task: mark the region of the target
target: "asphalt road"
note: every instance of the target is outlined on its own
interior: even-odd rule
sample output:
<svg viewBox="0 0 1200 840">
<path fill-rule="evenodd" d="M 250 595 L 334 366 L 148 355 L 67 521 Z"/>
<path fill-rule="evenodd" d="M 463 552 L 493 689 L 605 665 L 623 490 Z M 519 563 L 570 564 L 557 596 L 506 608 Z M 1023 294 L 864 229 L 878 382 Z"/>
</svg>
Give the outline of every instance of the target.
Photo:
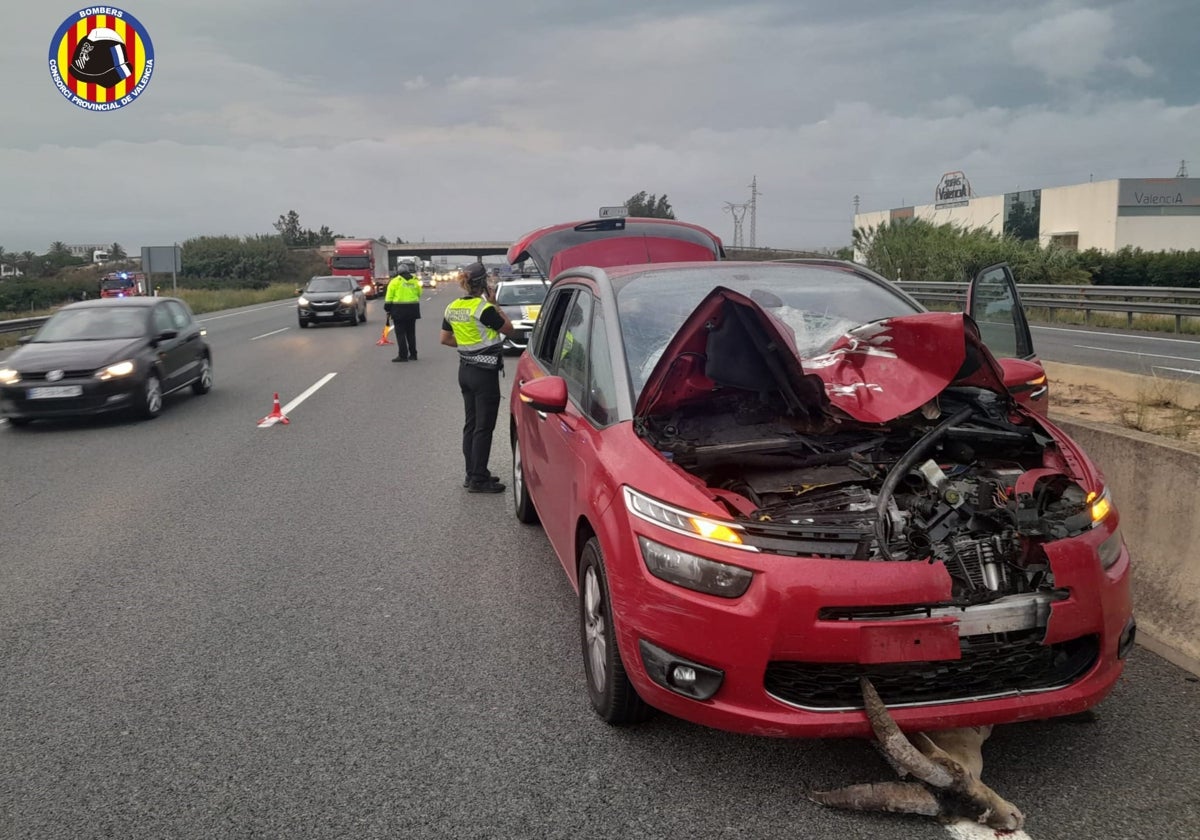
<svg viewBox="0 0 1200 840">
<path fill-rule="evenodd" d="M 633 729 L 610 729 L 593 716 L 584 689 L 573 593 L 542 533 L 511 518 L 511 495 L 469 496 L 463 489 L 454 352 L 435 343 L 444 294 L 424 304 L 418 363 L 391 364 L 392 347 L 375 347 L 382 320 L 375 302 L 367 326 L 297 330 L 291 301 L 208 317 L 215 356 L 216 384 L 209 396 L 175 396 L 154 422 L 114 420 L 0 428 L 0 510 L 6 533 L 0 560 L 0 838 L 678 838 L 946 838 L 946 828 L 918 819 L 832 812 L 806 801 L 804 789 L 889 779 L 885 764 L 864 741 L 773 741 L 720 733 L 663 717 Z M 1050 722 L 1003 727 L 987 745 L 985 779 L 1024 810 L 1033 839 L 1200 837 L 1200 683 L 1140 648 L 1094 722 Z M 257 428 L 276 390 L 286 404 L 330 373 L 337 374 L 290 412 L 291 425 Z M 502 476 L 511 468 L 505 436 L 500 434 L 491 465 Z"/>
<path fill-rule="evenodd" d="M 1111 330 L 1096 330 L 1080 327 L 1056 327 L 1031 325 L 1035 348 L 1041 358 L 1052 361 L 1118 370 L 1145 375 L 1200 381 L 1200 337 L 1183 337 L 1160 333 Z"/>
</svg>

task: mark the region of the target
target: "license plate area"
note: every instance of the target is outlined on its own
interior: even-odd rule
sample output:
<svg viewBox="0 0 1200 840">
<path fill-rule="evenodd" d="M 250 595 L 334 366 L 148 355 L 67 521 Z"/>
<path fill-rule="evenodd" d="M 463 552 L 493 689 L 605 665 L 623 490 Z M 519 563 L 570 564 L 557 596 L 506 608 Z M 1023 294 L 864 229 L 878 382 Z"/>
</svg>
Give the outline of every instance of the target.
<svg viewBox="0 0 1200 840">
<path fill-rule="evenodd" d="M 83 392 L 82 386 L 76 385 L 69 385 L 65 386 L 49 386 L 35 387 L 27 389 L 27 398 L 31 400 L 40 399 L 53 399 L 79 397 Z"/>
</svg>

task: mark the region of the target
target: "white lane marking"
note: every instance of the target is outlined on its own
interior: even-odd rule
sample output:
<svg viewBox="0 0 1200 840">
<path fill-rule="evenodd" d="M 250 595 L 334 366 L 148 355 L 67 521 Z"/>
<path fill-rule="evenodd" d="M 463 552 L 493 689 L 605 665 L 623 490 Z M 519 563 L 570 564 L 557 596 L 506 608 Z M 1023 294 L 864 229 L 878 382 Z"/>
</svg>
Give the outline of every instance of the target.
<svg viewBox="0 0 1200 840">
<path fill-rule="evenodd" d="M 1191 374 L 1200 374 L 1200 370 L 1180 368 L 1164 366 L 1152 365 L 1151 370 L 1164 370 L 1176 372 L 1181 372 Z"/>
<path fill-rule="evenodd" d="M 196 319 L 201 323 L 206 323 L 209 321 L 246 314 L 251 314 L 285 306 L 295 306 L 294 302 L 289 302 L 274 304 L 251 309 L 203 318 Z"/>
<path fill-rule="evenodd" d="M 280 333 L 286 331 L 291 328 L 286 327 L 280 329 L 256 336 L 250 339 L 250 341 L 254 341 Z"/>
<path fill-rule="evenodd" d="M 1099 331 L 1049 327 L 1030 324 L 1030 329 L 1074 333 L 1078 335 L 1092 335 L 1108 337 L 1117 337 L 1151 341 L 1159 341 L 1190 344 L 1195 345 L 1200 344 L 1200 341 L 1195 340 L 1150 336 L 1138 333 L 1105 332 Z"/>
<path fill-rule="evenodd" d="M 1139 356 L 1154 358 L 1172 359 L 1193 362 L 1200 361 L 1194 357 L 1185 357 L 1147 353 L 1136 351 L 1123 350 L 1093 346 L 1081 345 L 1071 345 L 1077 348 Z"/>
<path fill-rule="evenodd" d="M 282 407 L 281 411 L 286 417 L 295 408 L 338 374 L 336 372 L 327 374 L 286 405 Z M 265 418 L 257 424 L 259 428 L 268 428 L 276 424 L 278 420 L 271 418 Z"/>
<path fill-rule="evenodd" d="M 1031 840 L 1030 836 L 1021 830 L 1001 832 L 966 819 L 960 819 L 945 826 L 950 835 L 958 840 Z"/>
</svg>

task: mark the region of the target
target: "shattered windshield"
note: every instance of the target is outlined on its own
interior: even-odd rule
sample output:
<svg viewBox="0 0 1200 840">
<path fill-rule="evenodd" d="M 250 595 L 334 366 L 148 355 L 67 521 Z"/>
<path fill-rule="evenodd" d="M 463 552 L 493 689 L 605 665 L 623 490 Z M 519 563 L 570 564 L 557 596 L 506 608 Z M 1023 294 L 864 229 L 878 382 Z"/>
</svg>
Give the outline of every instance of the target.
<svg viewBox="0 0 1200 840">
<path fill-rule="evenodd" d="M 683 269 L 651 270 L 633 277 L 617 291 L 617 310 L 635 400 L 668 343 L 707 294 L 720 285 L 749 297 L 791 330 L 802 358 L 823 354 L 847 329 L 882 318 L 922 312 L 884 285 L 842 269 L 824 266 L 765 263 L 756 266 L 714 264 Z"/>
</svg>

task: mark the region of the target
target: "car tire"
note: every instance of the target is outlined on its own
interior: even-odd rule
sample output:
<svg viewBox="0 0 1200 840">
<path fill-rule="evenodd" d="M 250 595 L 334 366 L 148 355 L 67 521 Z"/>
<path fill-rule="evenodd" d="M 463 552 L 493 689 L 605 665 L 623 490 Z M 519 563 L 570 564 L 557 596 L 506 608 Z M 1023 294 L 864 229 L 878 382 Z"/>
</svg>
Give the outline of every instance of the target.
<svg viewBox="0 0 1200 840">
<path fill-rule="evenodd" d="M 11 417 L 6 418 L 9 425 L 18 428 L 22 428 L 27 426 L 32 422 L 32 418 L 24 417 Z"/>
<path fill-rule="evenodd" d="M 514 513 L 518 521 L 524 524 L 534 525 L 540 521 L 529 494 L 527 485 L 524 478 L 523 465 L 516 431 L 514 430 L 511 436 L 513 470 L 512 481 L 514 503 Z"/>
<path fill-rule="evenodd" d="M 302 318 L 298 320 L 299 328 L 308 328 L 311 324 Z"/>
<path fill-rule="evenodd" d="M 640 697 L 628 677 L 617 644 L 611 609 L 611 601 L 603 555 L 597 538 L 592 536 L 584 546 L 579 563 L 579 622 L 586 683 L 590 701 L 597 714 L 610 725 L 622 725 L 638 723 L 649 718 L 653 711 Z"/>
<path fill-rule="evenodd" d="M 204 356 L 201 360 L 201 370 L 199 375 L 196 380 L 192 383 L 192 390 L 194 394 L 199 395 L 207 394 L 212 389 L 213 383 L 213 370 L 211 360 L 208 356 Z"/>
<path fill-rule="evenodd" d="M 163 397 L 161 381 L 155 372 L 151 372 L 147 376 L 140 390 L 140 401 L 139 412 L 144 419 L 152 419 L 161 414 L 163 403 Z"/>
</svg>

